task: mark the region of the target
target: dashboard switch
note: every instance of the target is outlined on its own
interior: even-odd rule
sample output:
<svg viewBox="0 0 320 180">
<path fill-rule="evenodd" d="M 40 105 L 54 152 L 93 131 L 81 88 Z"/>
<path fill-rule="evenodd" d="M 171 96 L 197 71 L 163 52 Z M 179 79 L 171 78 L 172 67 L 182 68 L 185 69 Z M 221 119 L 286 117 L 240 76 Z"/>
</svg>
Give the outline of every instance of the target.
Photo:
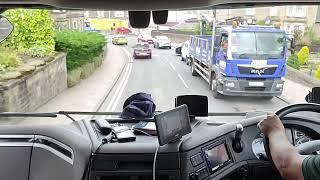
<svg viewBox="0 0 320 180">
<path fill-rule="evenodd" d="M 235 136 L 233 140 L 232 147 L 233 145 L 233 150 L 238 153 L 242 152 L 243 148 L 243 146 L 241 140 L 243 133 L 244 129 L 242 125 L 241 124 L 237 124 L 236 127 Z"/>
<path fill-rule="evenodd" d="M 197 173 L 191 173 L 189 176 L 189 180 L 199 180 L 198 175 Z"/>
</svg>

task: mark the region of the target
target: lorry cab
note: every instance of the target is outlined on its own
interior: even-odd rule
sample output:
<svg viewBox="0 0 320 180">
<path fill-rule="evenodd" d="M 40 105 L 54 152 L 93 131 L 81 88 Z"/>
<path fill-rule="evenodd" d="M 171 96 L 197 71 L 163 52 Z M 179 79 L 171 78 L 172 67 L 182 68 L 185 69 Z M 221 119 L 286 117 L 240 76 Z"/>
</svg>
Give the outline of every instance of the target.
<svg viewBox="0 0 320 180">
<path fill-rule="evenodd" d="M 262 78 L 279 78 L 283 77 L 285 73 L 286 51 L 286 38 L 285 31 L 278 29 L 267 27 L 247 27 L 231 28 L 224 28 L 219 32 L 220 42 L 215 45 L 218 51 L 216 56 L 213 60 L 213 64 L 216 64 L 225 75 L 232 77 L 239 77 Z"/>
<path fill-rule="evenodd" d="M 214 80 L 218 80 L 212 84 L 216 86 L 218 93 L 228 95 L 245 95 L 264 96 L 271 97 L 281 95 L 284 82 L 280 79 L 285 75 L 286 69 L 286 57 L 287 49 L 286 34 L 284 30 L 278 29 L 273 27 L 259 26 L 254 26 L 240 26 L 235 28 L 230 26 L 217 27 L 214 39 L 214 48 L 211 47 L 212 41 L 212 36 L 195 36 L 191 37 L 191 43 L 190 52 L 194 62 L 200 66 L 196 67 L 211 71 L 205 74 L 209 75 L 211 72 Z M 207 81 L 210 83 L 210 79 L 208 75 Z M 212 49 L 215 49 L 212 55 Z M 212 62 L 210 66 L 210 58 Z M 203 70 L 197 74 L 204 72 Z"/>
</svg>

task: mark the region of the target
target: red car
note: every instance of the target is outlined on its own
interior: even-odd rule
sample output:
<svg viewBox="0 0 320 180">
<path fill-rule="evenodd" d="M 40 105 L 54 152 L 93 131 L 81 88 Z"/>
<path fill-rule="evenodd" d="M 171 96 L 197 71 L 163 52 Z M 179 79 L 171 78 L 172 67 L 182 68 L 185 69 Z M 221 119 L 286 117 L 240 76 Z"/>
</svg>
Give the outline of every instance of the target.
<svg viewBox="0 0 320 180">
<path fill-rule="evenodd" d="M 148 43 L 140 43 L 136 44 L 133 48 L 134 48 L 133 54 L 133 58 L 135 59 L 140 58 L 146 58 L 150 59 L 152 58 L 152 54 L 151 49 Z"/>
<path fill-rule="evenodd" d="M 125 34 L 132 33 L 132 30 L 128 28 L 123 27 L 119 27 L 114 31 L 117 33 L 121 34 Z"/>
<path fill-rule="evenodd" d="M 144 35 L 140 34 L 138 36 L 138 43 L 142 42 L 150 44 L 153 44 L 154 42 L 152 36 L 145 34 Z"/>
</svg>

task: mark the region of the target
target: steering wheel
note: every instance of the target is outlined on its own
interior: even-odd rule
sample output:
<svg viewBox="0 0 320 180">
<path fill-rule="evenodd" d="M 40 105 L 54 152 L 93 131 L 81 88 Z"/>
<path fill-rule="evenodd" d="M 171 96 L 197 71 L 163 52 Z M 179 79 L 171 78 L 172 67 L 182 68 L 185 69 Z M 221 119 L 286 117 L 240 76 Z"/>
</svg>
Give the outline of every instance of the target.
<svg viewBox="0 0 320 180">
<path fill-rule="evenodd" d="M 298 104 L 290 105 L 279 110 L 275 113 L 280 119 L 280 120 L 286 116 L 287 115 L 296 112 L 304 111 L 315 112 L 320 113 L 320 104 L 315 104 L 309 103 L 307 104 Z M 297 148 L 298 152 L 301 154 L 305 155 L 309 155 L 316 151 L 320 149 L 320 140 L 313 140 L 315 141 L 311 141 L 304 143 L 298 147 Z M 269 160 L 272 164 L 275 169 L 274 161 L 272 159 L 271 152 L 270 154 L 269 142 L 268 138 L 265 136 L 263 137 L 264 141 L 264 146 L 266 154 Z"/>
</svg>

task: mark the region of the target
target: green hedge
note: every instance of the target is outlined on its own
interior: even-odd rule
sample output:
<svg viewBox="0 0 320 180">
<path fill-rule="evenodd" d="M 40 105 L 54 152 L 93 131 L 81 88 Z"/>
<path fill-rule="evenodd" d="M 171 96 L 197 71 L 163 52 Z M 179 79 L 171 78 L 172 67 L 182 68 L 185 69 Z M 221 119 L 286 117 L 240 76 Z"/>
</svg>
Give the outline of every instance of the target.
<svg viewBox="0 0 320 180">
<path fill-rule="evenodd" d="M 57 32 L 55 36 L 55 40 L 56 44 L 55 46 L 55 50 L 65 52 L 67 53 L 67 69 L 72 70 L 82 66 L 87 63 L 93 62 L 95 57 L 99 56 L 103 52 L 103 48 L 106 43 L 106 40 L 104 36 L 98 33 L 94 32 L 76 32 L 67 31 L 63 32 Z"/>
<path fill-rule="evenodd" d="M 20 62 L 20 58 L 18 56 L 17 52 L 14 50 L 10 48 L 2 47 L 0 47 L 0 73 L 4 72 L 11 68 L 14 68 L 18 66 Z"/>
<path fill-rule="evenodd" d="M 288 57 L 287 61 L 287 65 L 295 69 L 300 70 L 300 68 L 301 66 L 299 61 L 298 58 L 297 54 L 292 54 Z"/>
</svg>

